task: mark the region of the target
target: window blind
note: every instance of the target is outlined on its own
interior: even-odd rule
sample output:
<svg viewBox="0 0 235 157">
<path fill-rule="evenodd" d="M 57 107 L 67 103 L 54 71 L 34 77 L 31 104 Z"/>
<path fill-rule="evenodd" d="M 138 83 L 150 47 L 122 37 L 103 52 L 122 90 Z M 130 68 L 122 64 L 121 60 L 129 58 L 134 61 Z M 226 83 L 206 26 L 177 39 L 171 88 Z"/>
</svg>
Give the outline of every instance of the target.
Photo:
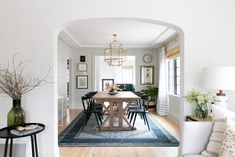
<svg viewBox="0 0 235 157">
<path fill-rule="evenodd" d="M 174 48 L 173 48 L 169 50 L 165 53 L 166 58 L 169 59 L 173 59 L 180 56 L 180 47 L 176 47 Z"/>
</svg>

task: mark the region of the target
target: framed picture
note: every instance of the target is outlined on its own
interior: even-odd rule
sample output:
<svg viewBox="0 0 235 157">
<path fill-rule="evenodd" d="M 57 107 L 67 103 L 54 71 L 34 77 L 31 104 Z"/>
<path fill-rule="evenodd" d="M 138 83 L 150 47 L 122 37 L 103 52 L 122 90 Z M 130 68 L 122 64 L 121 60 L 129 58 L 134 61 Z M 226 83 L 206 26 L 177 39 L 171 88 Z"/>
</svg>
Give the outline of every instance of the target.
<svg viewBox="0 0 235 157">
<path fill-rule="evenodd" d="M 87 89 L 88 87 L 88 75 L 77 75 L 76 78 L 76 88 L 79 89 Z"/>
<path fill-rule="evenodd" d="M 86 72 L 87 70 L 87 64 L 85 63 L 78 63 L 77 66 L 77 70 L 80 72 Z"/>
<path fill-rule="evenodd" d="M 114 79 L 102 79 L 102 91 L 104 91 L 108 85 L 112 85 L 110 84 L 114 85 Z"/>
<path fill-rule="evenodd" d="M 80 56 L 80 62 L 85 62 L 86 61 L 86 57 L 84 56 Z"/>
<path fill-rule="evenodd" d="M 143 85 L 153 85 L 154 83 L 154 66 L 141 66 L 140 69 L 140 84 Z"/>
</svg>

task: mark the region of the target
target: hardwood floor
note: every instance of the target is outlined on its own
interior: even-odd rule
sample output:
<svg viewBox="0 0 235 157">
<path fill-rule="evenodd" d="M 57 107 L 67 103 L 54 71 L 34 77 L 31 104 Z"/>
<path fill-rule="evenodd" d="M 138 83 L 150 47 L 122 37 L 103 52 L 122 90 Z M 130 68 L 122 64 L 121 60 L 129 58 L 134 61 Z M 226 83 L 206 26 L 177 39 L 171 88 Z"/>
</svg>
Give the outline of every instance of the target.
<svg viewBox="0 0 235 157">
<path fill-rule="evenodd" d="M 67 116 L 63 118 L 63 125 L 62 126 L 58 126 L 58 132 L 60 133 L 75 119 L 73 118 L 77 118 L 75 117 L 83 110 L 79 109 L 69 109 L 71 110 L 67 110 Z M 61 124 L 61 121 L 59 121 L 58 124 Z"/>
<path fill-rule="evenodd" d="M 178 152 L 178 148 L 176 147 L 60 147 L 60 156 L 63 157 L 141 157 L 145 156 L 150 157 L 177 157 Z M 156 111 L 152 111 L 150 112 L 154 117 L 155 119 L 165 127 L 166 127 L 168 131 L 174 135 L 175 137 L 179 139 L 179 125 L 172 119 L 168 117 L 163 117 L 156 115 Z M 74 110 L 69 110 L 67 113 L 67 118 L 66 116 L 63 120 L 63 126 L 58 126 L 59 133 L 65 129 L 69 124 L 81 111 L 82 110 L 76 109 L 72 109 Z"/>
</svg>

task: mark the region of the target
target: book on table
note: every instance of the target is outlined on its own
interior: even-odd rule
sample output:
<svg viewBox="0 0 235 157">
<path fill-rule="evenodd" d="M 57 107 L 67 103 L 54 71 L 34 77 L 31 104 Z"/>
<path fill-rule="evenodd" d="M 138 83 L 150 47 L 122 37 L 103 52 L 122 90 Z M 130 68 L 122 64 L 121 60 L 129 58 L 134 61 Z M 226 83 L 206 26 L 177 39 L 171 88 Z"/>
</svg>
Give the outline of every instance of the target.
<svg viewBox="0 0 235 157">
<path fill-rule="evenodd" d="M 18 136 L 27 135 L 33 133 L 42 129 L 42 127 L 40 126 L 38 126 L 32 129 L 26 130 L 17 130 L 17 128 L 12 130 L 10 130 L 10 133 Z"/>
</svg>

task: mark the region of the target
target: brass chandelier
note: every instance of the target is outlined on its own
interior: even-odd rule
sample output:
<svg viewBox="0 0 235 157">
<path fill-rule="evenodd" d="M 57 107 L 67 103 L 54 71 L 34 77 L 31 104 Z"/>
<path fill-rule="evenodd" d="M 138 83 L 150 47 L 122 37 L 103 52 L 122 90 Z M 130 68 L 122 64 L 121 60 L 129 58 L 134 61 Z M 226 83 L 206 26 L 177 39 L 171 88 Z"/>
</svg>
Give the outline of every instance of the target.
<svg viewBox="0 0 235 157">
<path fill-rule="evenodd" d="M 108 63 L 111 66 L 122 66 L 123 62 L 126 61 L 126 49 L 124 48 L 123 47 L 121 43 L 116 40 L 117 34 L 113 34 L 114 40 L 115 41 L 113 41 L 109 44 L 107 48 L 104 49 L 104 61 Z"/>
</svg>

